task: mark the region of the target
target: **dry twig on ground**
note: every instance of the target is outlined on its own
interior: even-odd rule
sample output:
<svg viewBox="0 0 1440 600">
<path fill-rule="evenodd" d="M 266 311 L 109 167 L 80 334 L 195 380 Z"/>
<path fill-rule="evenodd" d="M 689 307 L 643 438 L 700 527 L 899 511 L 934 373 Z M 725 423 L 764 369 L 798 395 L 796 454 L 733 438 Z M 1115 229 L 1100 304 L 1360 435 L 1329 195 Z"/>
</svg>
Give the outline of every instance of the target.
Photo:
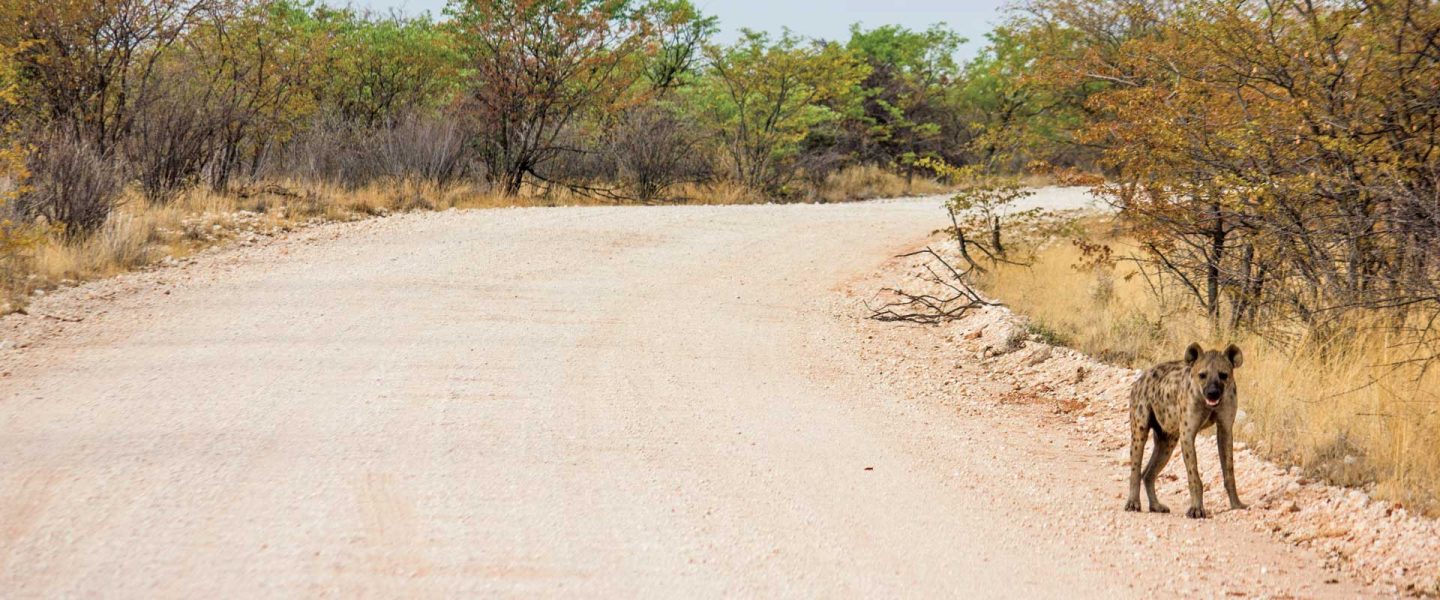
<svg viewBox="0 0 1440 600">
<path fill-rule="evenodd" d="M 869 318 L 880 321 L 931 324 L 949 321 L 961 318 L 970 310 L 986 306 L 999 306 L 980 296 L 965 280 L 971 269 L 960 272 L 931 247 L 899 257 L 904 258 L 928 256 L 931 260 L 924 265 L 927 275 L 921 275 L 921 280 L 940 289 L 934 293 L 911 293 L 897 288 L 886 288 L 885 290 L 901 298 L 877 308 L 867 307 L 872 312 Z M 937 271 L 934 265 L 938 261 L 942 271 Z"/>
</svg>

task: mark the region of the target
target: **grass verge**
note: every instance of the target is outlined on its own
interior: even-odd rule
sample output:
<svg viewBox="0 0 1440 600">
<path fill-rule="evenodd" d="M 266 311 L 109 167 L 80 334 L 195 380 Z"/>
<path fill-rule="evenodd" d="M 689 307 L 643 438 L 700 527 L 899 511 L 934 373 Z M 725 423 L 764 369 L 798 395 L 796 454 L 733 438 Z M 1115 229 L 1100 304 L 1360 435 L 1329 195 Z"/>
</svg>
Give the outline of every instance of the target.
<svg viewBox="0 0 1440 600">
<path fill-rule="evenodd" d="M 468 185 L 441 186 L 403 181 L 350 189 L 304 182 L 279 181 L 250 186 L 224 194 L 195 188 L 162 205 L 149 204 L 131 189 L 99 230 L 78 241 L 57 235 L 41 235 L 36 242 L 0 259 L 4 286 L 0 286 L 0 315 L 23 309 L 31 296 L 58 287 L 113 275 L 171 259 L 182 258 L 205 248 L 232 242 L 244 243 L 314 223 L 354 220 L 404 211 L 540 206 L 614 205 L 615 201 L 561 189 L 534 190 L 529 194 L 510 198 Z M 891 171 L 875 167 L 852 167 L 831 176 L 811 198 L 827 202 L 945 192 L 945 188 L 931 179 L 917 177 L 911 182 Z M 687 185 L 675 190 L 675 195 L 693 204 L 755 204 L 769 200 L 738 186 L 720 183 Z"/>
<path fill-rule="evenodd" d="M 1135 267 L 1123 262 L 1114 268 L 1080 269 L 1084 256 L 1069 239 L 1054 238 L 1038 242 L 1033 263 L 1028 266 L 1000 265 L 978 279 L 981 289 L 1031 319 L 1031 327 L 1048 341 L 1059 342 L 1110 362 L 1138 368 L 1180 357 L 1188 344 L 1197 341 L 1216 348 L 1233 341 L 1245 349 L 1246 361 L 1238 376 L 1242 409 L 1251 416 L 1240 438 L 1277 463 L 1298 466 L 1309 476 L 1341 485 L 1364 488 L 1373 495 L 1440 517 L 1440 373 L 1415 364 L 1406 364 L 1405 339 L 1384 324 L 1354 323 L 1346 335 L 1319 340 L 1300 331 L 1285 332 L 1284 342 L 1250 333 L 1213 331 L 1204 315 L 1187 307 L 1184 300 L 1153 291 Z M 1111 228 L 1109 218 L 1095 217 L 1082 220 L 1074 230 L 1089 241 L 1109 244 L 1120 255 L 1136 252 Z"/>
</svg>

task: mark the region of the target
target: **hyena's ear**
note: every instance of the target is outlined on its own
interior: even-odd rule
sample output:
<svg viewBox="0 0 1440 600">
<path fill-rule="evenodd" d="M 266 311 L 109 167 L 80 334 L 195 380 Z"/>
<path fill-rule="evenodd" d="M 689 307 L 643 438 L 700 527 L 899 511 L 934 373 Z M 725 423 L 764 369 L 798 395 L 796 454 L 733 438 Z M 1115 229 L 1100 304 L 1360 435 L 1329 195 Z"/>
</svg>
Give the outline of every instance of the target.
<svg viewBox="0 0 1440 600">
<path fill-rule="evenodd" d="M 1239 347 L 1232 344 L 1226 349 L 1225 354 L 1226 358 L 1231 362 L 1233 368 L 1238 368 L 1242 366 L 1243 362 L 1243 354 Z"/>
<path fill-rule="evenodd" d="M 1185 355 L 1185 362 L 1188 364 L 1192 364 L 1196 362 L 1204 352 L 1203 347 L 1198 343 L 1194 343 L 1187 348 Z"/>
</svg>

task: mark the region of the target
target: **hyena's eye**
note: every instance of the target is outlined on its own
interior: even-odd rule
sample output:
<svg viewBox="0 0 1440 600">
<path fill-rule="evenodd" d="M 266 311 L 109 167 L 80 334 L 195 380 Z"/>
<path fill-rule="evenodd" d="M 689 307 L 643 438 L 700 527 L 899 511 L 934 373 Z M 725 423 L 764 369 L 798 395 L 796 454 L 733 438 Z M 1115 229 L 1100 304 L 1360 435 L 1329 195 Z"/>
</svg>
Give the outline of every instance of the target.
<svg viewBox="0 0 1440 600">
<path fill-rule="evenodd" d="M 1200 379 L 1204 381 L 1207 377 L 1207 373 L 1201 373 L 1196 376 Z"/>
<path fill-rule="evenodd" d="M 1227 373 L 1218 373 L 1219 380 L 1223 381 L 1227 380 L 1229 376 Z"/>
</svg>

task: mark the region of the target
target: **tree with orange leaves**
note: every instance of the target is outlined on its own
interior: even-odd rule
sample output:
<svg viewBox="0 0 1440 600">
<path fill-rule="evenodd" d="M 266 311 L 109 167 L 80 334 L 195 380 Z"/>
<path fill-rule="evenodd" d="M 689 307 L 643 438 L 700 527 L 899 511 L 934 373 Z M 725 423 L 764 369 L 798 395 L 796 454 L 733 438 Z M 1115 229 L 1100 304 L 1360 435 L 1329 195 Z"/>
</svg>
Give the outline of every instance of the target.
<svg viewBox="0 0 1440 600">
<path fill-rule="evenodd" d="M 1194 298 L 1220 327 L 1296 320 L 1311 328 L 1335 328 L 1352 309 L 1396 310 L 1398 323 L 1417 310 L 1440 315 L 1440 99 L 1440 6 L 1424 0 L 1340 0 L 1321 2 L 1114 1 L 1097 5 L 1077 0 L 1039 0 L 1026 4 L 1022 27 L 1056 43 L 1043 51 L 1034 72 L 1060 86 L 1085 81 L 1100 85 L 1085 101 L 1089 121 L 1079 129 L 1077 140 L 1100 150 L 1121 215 L 1146 252 L 1145 261 Z"/>
</svg>

